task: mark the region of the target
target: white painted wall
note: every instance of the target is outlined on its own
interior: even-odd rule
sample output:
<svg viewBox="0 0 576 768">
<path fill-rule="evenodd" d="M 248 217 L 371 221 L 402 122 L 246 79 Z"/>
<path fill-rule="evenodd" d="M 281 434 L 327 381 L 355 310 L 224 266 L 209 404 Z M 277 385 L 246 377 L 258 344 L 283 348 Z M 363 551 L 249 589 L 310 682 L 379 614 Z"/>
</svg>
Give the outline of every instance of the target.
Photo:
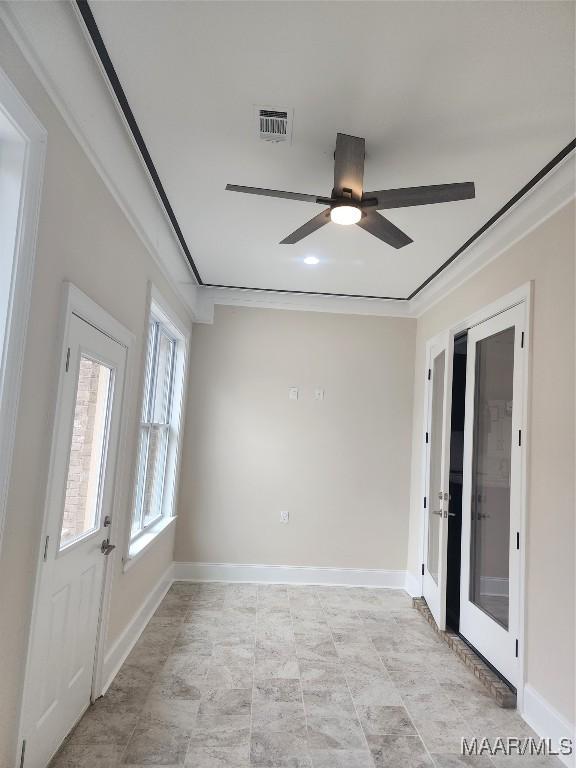
<svg viewBox="0 0 576 768">
<path fill-rule="evenodd" d="M 409 495 L 409 478 L 415 320 L 227 307 L 216 307 L 214 325 L 195 325 L 191 348 L 190 393 L 183 455 L 180 503 L 175 555 L 176 561 L 390 569 L 406 568 Z M 299 400 L 289 401 L 288 388 L 299 387 Z M 326 390 L 323 402 L 312 398 L 316 387 Z M 280 523 L 280 510 L 289 511 L 289 524 Z"/>
<path fill-rule="evenodd" d="M 575 225 L 573 204 L 569 204 L 421 316 L 418 321 L 415 374 L 411 490 L 412 494 L 408 562 L 410 571 L 416 576 L 420 567 L 419 547 L 422 535 L 421 443 L 426 340 L 526 282 L 534 280 L 533 309 L 531 390 L 529 405 L 528 435 L 530 443 L 527 522 L 527 618 L 526 637 L 527 683 L 571 723 L 575 722 L 575 578 L 574 563 L 575 517 L 574 474 L 575 461 L 574 442 L 575 361 L 574 296 Z"/>
<path fill-rule="evenodd" d="M 0 767 L 13 768 L 18 714 L 45 491 L 60 350 L 58 334 L 63 281 L 70 280 L 113 315 L 137 336 L 132 362 L 137 380 L 141 377 L 146 328 L 147 280 L 153 280 L 189 327 L 192 320 L 60 116 L 3 25 L 0 22 L 0 64 L 48 132 L 46 171 L 40 216 L 36 262 L 11 479 L 9 486 L 4 540 L 0 555 Z M 116 557 L 108 645 L 112 646 L 172 562 L 173 529 L 159 539 L 127 573 L 122 573 L 120 558 Z M 131 458 L 129 471 L 119 480 L 124 514 L 129 515 L 141 388 L 136 388 L 129 396 L 125 415 L 128 425 L 127 453 Z"/>
</svg>

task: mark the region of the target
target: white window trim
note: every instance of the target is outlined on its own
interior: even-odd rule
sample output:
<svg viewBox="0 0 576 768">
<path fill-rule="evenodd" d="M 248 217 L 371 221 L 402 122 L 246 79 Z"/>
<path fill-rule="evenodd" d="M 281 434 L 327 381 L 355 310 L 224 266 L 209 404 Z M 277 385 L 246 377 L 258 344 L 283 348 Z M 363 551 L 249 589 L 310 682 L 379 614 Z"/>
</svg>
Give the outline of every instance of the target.
<svg viewBox="0 0 576 768">
<path fill-rule="evenodd" d="M 172 400 L 172 428 L 177 432 L 177 438 L 169 447 L 169 454 L 167 458 L 163 498 L 163 511 L 161 516 L 132 538 L 132 520 L 137 493 L 139 442 L 137 446 L 133 477 L 133 487 L 131 504 L 127 522 L 126 543 L 123 561 L 123 570 L 127 571 L 146 551 L 151 543 L 166 531 L 171 530 L 177 516 L 177 510 L 181 453 L 184 428 L 185 404 L 187 387 L 190 329 L 185 326 L 182 319 L 174 312 L 167 301 L 151 281 L 149 285 L 146 318 L 146 344 L 148 339 L 150 319 L 155 318 L 167 327 L 176 340 L 176 353 Z M 145 390 L 147 355 L 143 355 L 143 363 L 141 371 L 141 389 L 138 409 L 138 432 L 140 432 L 142 406 Z"/>
<path fill-rule="evenodd" d="M 32 287 L 37 240 L 38 225 L 45 160 L 47 136 L 46 131 L 2 69 L 0 69 L 0 111 L 2 118 L 8 122 L 22 143 L 17 160 L 20 164 L 22 174 L 16 227 L 11 243 L 0 241 L 0 259 L 12 262 L 11 283 L 7 302 L 5 328 L 0 341 L 0 548 L 5 519 L 14 445 Z M 0 175 L 0 187 L 3 182 Z"/>
</svg>

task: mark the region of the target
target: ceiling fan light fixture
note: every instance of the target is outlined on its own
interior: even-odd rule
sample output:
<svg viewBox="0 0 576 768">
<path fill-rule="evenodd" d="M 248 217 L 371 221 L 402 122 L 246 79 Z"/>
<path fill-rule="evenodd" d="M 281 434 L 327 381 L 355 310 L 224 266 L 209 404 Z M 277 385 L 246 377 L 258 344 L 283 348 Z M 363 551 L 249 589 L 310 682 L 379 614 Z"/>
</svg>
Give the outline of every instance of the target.
<svg viewBox="0 0 576 768">
<path fill-rule="evenodd" d="M 357 223 L 361 218 L 361 211 L 359 207 L 347 204 L 333 206 L 330 212 L 330 217 L 333 222 L 342 225 L 349 225 Z"/>
</svg>

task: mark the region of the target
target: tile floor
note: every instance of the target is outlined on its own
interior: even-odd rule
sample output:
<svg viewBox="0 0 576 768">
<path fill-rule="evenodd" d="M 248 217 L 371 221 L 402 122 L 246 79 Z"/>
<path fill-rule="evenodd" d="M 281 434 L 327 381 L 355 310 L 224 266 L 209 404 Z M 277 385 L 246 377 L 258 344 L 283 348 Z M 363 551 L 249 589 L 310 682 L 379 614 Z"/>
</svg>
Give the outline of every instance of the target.
<svg viewBox="0 0 576 768">
<path fill-rule="evenodd" d="M 437 768 L 561 765 L 552 757 L 460 757 L 461 737 L 535 736 L 515 711 L 499 709 L 469 671 L 438 638 L 402 591 L 352 588 L 222 584 L 174 583 L 107 693 L 89 709 L 52 763 L 50 768 L 115 768 L 119 766 L 185 766 L 200 768 Z"/>
</svg>

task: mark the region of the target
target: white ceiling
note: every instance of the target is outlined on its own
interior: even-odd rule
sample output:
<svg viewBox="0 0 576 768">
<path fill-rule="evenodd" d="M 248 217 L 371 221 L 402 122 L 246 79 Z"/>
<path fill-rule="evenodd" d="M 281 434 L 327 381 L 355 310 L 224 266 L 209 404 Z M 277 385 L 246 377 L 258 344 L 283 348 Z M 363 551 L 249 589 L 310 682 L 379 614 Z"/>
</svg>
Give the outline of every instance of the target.
<svg viewBox="0 0 576 768">
<path fill-rule="evenodd" d="M 210 284 L 374 296 L 406 297 L 574 137 L 574 4 L 561 2 L 152 2 L 91 2 L 92 11 L 204 283 Z M 366 137 L 365 190 L 475 180 L 476 200 L 387 212 L 388 217 L 415 240 L 399 252 L 355 227 L 326 226 L 295 246 L 279 246 L 280 239 L 321 210 L 319 205 L 225 192 L 226 183 L 328 195 L 332 189 L 334 145 L 337 131 Z M 258 139 L 254 117 L 254 104 L 295 108 L 293 143 L 272 145 Z M 310 268 L 302 263 L 306 255 L 317 255 L 321 264 Z"/>
</svg>

